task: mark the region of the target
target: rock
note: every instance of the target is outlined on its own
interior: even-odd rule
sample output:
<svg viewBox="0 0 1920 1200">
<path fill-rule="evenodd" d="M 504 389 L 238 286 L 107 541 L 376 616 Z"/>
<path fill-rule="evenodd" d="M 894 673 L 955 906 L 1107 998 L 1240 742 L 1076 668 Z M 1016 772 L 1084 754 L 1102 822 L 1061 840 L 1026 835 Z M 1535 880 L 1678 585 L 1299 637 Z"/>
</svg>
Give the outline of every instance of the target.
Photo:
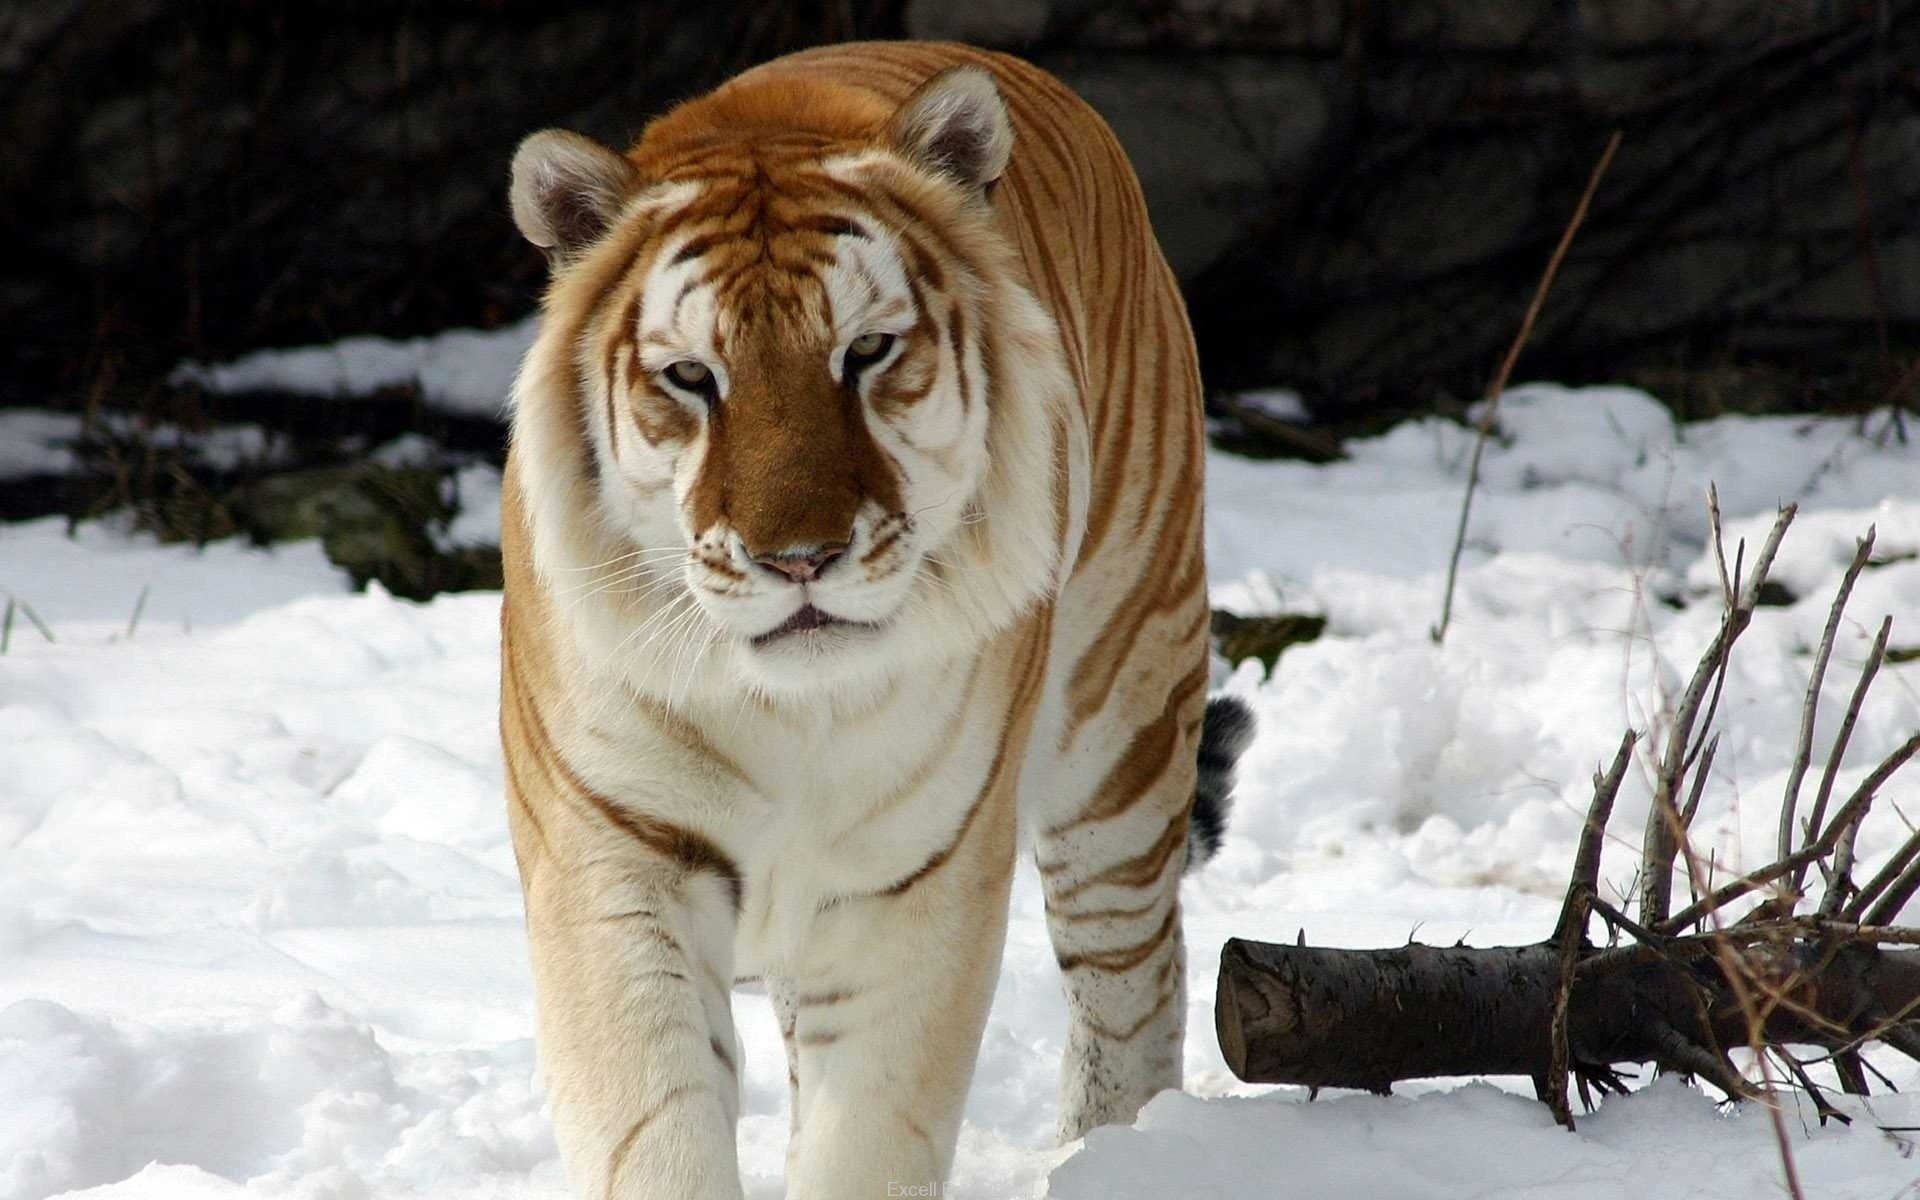
<svg viewBox="0 0 1920 1200">
<path fill-rule="evenodd" d="M 308 470 L 271 476 L 250 485 L 229 498 L 228 507 L 252 535 L 267 542 L 319 537 L 330 560 L 351 573 L 357 586 L 375 578 L 396 595 L 421 600 L 443 591 L 500 587 L 500 568 L 497 548 L 439 549 L 431 533 L 455 516 L 441 472 L 422 468 L 396 468 L 369 464 Z"/>
<path fill-rule="evenodd" d="M 1058 67 L 1063 79 L 1093 105 L 1112 126 L 1140 177 L 1156 234 L 1175 273 L 1189 279 L 1256 228 L 1276 188 L 1301 175 L 1327 130 L 1329 115 L 1321 69 L 1302 64 L 1285 64 L 1254 56 L 1222 55 L 1201 62 L 1132 57 L 1088 58 Z"/>
<path fill-rule="evenodd" d="M 1269 679 L 1280 657 L 1288 647 L 1316 640 L 1326 628 L 1326 617 L 1316 614 L 1290 614 L 1242 616 L 1223 610 L 1212 610 L 1210 627 L 1215 645 L 1221 655 L 1235 666 L 1250 658 L 1261 662 Z"/>
<path fill-rule="evenodd" d="M 1049 0 L 909 0 L 904 14 L 908 35 L 919 39 L 962 41 L 979 45 L 1017 49 L 1026 47 L 1040 38 L 1046 27 L 1051 7 Z"/>
</svg>

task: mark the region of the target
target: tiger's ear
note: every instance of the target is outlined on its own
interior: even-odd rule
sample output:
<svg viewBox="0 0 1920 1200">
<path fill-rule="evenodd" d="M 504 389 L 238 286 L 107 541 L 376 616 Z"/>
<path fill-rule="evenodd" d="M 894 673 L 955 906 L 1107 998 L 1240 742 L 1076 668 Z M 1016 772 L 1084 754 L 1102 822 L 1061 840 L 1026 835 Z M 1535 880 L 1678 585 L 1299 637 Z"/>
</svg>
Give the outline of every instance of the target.
<svg viewBox="0 0 1920 1200">
<path fill-rule="evenodd" d="M 928 80 L 905 101 L 889 123 L 888 136 L 894 148 L 922 166 L 945 175 L 969 189 L 984 193 L 1006 170 L 1013 144 L 1013 133 L 1004 100 L 991 74 L 979 67 L 963 66 L 948 69 Z"/>
<path fill-rule="evenodd" d="M 552 258 L 575 253 L 602 235 L 639 185 L 638 171 L 628 160 L 589 138 L 567 131 L 554 129 L 534 133 L 521 142 L 512 161 L 510 199 L 515 224 L 526 239 Z"/>
</svg>

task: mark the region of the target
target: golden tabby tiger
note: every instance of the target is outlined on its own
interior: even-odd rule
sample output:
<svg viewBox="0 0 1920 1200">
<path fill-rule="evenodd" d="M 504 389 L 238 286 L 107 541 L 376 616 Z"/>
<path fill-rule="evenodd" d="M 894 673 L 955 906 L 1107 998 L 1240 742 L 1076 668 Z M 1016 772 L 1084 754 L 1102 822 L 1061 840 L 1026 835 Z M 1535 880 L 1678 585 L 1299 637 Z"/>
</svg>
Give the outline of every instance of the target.
<svg viewBox="0 0 1920 1200">
<path fill-rule="evenodd" d="M 502 719 L 512 829 L 525 892 L 547 1088 L 571 1182 L 582 1197 L 739 1197 L 734 1147 L 740 1070 L 729 995 L 736 977 L 763 977 L 784 1031 L 793 1098 L 789 1197 L 875 1197 L 945 1179 L 1000 957 L 1018 825 L 1030 831 L 1071 1013 L 1058 1120 L 1063 1138 L 1132 1116 L 1159 1089 L 1179 1086 L 1185 1003 L 1178 878 L 1213 845 L 1247 714 L 1219 701 L 1207 710 L 1200 383 L 1186 317 L 1127 161 L 1104 122 L 1054 78 L 1020 60 L 959 46 L 904 43 L 827 47 L 768 63 L 654 121 L 625 156 L 563 131 L 534 134 L 512 164 L 512 213 L 554 268 L 541 331 L 519 374 L 505 500 Z"/>
</svg>

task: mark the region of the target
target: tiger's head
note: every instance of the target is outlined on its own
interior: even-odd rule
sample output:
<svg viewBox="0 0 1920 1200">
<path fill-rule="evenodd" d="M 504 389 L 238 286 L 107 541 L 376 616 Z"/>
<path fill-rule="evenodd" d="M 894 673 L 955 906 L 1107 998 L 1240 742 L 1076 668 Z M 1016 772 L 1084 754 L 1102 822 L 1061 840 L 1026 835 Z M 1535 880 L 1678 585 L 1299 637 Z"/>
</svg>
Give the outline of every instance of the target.
<svg viewBox="0 0 1920 1200">
<path fill-rule="evenodd" d="M 1013 138 L 1004 101 L 986 71 L 963 67 L 936 76 L 898 107 L 865 92 L 768 72 L 752 73 L 655 121 L 624 157 L 579 135 L 552 130 L 528 137 L 513 160 L 511 202 L 517 226 L 554 267 L 540 334 L 515 384 L 514 475 L 539 577 L 605 660 L 657 695 L 736 686 L 787 697 L 882 679 L 893 671 L 977 645 L 1047 591 L 1059 566 L 1064 514 L 1065 369 L 1056 328 L 1020 280 L 1017 255 L 995 213 L 994 186 L 1007 169 Z"/>
</svg>

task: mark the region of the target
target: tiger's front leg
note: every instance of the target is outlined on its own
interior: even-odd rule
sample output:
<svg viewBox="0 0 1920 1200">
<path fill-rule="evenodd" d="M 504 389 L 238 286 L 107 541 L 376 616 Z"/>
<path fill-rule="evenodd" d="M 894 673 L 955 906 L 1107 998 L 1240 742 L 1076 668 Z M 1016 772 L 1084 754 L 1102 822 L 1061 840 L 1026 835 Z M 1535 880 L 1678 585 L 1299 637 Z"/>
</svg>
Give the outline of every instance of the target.
<svg viewBox="0 0 1920 1200">
<path fill-rule="evenodd" d="M 721 880 L 681 872 L 641 851 L 589 863 L 544 862 L 528 875 L 528 927 L 538 1000 L 538 1038 L 554 1125 L 575 1196 L 627 1200 L 734 1200 L 741 1196 L 733 1133 L 739 1107 L 738 1052 L 729 1004 L 734 910 Z"/>
<path fill-rule="evenodd" d="M 834 903 L 822 913 L 800 961 L 802 974 L 785 985 L 792 1022 L 789 1038 L 796 1079 L 793 1139 L 788 1158 L 787 1200 L 864 1200 L 903 1195 L 938 1195 L 949 1170 L 982 1032 L 998 973 L 1005 932 L 1014 850 L 1010 796 L 993 796 L 980 803 L 1001 811 L 974 815 L 949 857 L 937 858 L 884 893 Z"/>
</svg>

